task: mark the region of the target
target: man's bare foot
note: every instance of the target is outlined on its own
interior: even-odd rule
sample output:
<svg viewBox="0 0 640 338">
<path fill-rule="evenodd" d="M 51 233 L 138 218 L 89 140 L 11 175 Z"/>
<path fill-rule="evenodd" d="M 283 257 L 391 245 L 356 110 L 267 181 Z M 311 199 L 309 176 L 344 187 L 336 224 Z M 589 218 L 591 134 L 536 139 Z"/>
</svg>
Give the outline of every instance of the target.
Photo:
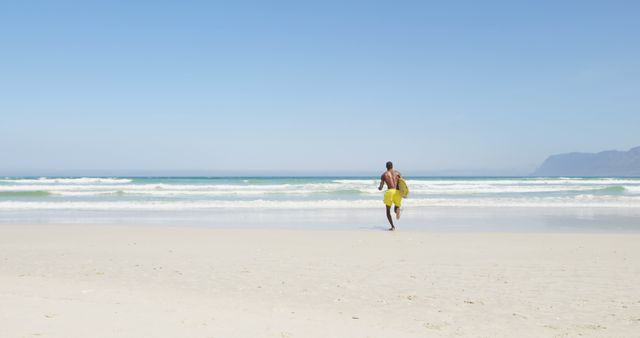
<svg viewBox="0 0 640 338">
<path fill-rule="evenodd" d="M 387 230 L 389 231 L 394 231 L 395 229 L 395 227 L 392 227 Z"/>
<path fill-rule="evenodd" d="M 395 211 L 396 215 L 396 219 L 399 220 L 400 218 L 401 209 L 399 208 L 398 207 Z"/>
</svg>

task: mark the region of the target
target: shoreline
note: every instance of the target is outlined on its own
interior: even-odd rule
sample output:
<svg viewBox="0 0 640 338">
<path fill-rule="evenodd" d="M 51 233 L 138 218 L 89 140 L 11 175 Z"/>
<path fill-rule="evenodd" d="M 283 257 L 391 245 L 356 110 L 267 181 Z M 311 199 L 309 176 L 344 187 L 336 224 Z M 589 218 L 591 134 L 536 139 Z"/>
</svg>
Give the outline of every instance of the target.
<svg viewBox="0 0 640 338">
<path fill-rule="evenodd" d="M 235 229 L 134 225 L 0 225 L 0 336 L 83 337 L 135 336 L 252 337 L 329 337 L 515 336 L 546 337 L 566 335 L 634 337 L 640 328 L 640 263 L 639 234 L 451 232 L 306 229 Z"/>
<path fill-rule="evenodd" d="M 370 230 L 375 231 L 388 228 L 384 207 L 380 201 L 380 207 L 376 209 L 357 210 L 339 209 L 299 210 L 293 209 L 240 211 L 231 209 L 175 212 L 171 211 L 141 212 L 96 211 L 50 212 L 2 212 L 0 216 L 0 226 L 20 225 L 77 224 L 106 226 L 111 225 L 123 226 L 132 225 L 182 227 L 198 227 L 216 229 L 268 229 L 349 230 Z M 450 207 L 418 208 L 409 207 L 404 210 L 400 221 L 393 220 L 401 231 L 449 232 L 563 233 L 618 233 L 631 234 L 640 233 L 640 209 L 592 208 L 497 208 Z"/>
</svg>

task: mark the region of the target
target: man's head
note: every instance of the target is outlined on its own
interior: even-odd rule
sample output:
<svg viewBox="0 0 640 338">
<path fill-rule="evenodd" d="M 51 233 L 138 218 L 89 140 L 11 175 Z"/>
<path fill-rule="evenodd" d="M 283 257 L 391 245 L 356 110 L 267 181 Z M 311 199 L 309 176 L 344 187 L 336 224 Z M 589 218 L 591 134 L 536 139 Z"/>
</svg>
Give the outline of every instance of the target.
<svg viewBox="0 0 640 338">
<path fill-rule="evenodd" d="M 389 170 L 393 168 L 393 165 L 391 161 L 389 161 L 386 163 L 386 167 L 388 171 Z"/>
</svg>

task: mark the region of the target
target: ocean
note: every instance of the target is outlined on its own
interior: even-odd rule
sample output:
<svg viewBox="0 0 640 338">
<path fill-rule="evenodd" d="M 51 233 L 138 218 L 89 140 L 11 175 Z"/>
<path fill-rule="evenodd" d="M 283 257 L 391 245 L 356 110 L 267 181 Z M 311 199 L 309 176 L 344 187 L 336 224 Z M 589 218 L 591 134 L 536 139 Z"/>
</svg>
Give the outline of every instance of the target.
<svg viewBox="0 0 640 338">
<path fill-rule="evenodd" d="M 379 179 L 375 177 L 2 177 L 0 181 L 0 223 L 186 223 L 234 226 L 328 226 L 337 227 L 386 225 L 381 192 L 377 190 Z M 434 227 L 439 228 L 455 228 L 455 224 L 466 224 L 472 228 L 484 220 L 486 224 L 498 224 L 493 229 L 500 230 L 501 223 L 534 224 L 526 228 L 538 228 L 542 225 L 548 226 L 549 215 L 562 218 L 557 221 L 575 225 L 586 219 L 597 220 L 603 225 L 595 228 L 635 229 L 640 219 L 640 178 L 522 177 L 406 177 L 411 193 L 403 203 L 403 218 L 398 223 L 414 228 Z"/>
</svg>

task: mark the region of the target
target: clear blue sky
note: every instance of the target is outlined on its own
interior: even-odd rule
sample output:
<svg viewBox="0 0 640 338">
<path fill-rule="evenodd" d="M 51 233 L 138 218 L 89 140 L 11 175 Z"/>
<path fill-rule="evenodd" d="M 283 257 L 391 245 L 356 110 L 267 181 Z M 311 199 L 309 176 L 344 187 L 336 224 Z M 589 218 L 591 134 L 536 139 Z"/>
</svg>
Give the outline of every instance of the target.
<svg viewBox="0 0 640 338">
<path fill-rule="evenodd" d="M 365 173 L 381 171 L 386 160 L 393 160 L 404 173 L 529 173 L 550 154 L 573 151 L 625 150 L 640 143 L 640 2 L 636 1 L 268 1 L 253 2 L 237 1 L 2 1 L 0 11 L 0 175 L 63 173 L 258 173 Z"/>
</svg>

